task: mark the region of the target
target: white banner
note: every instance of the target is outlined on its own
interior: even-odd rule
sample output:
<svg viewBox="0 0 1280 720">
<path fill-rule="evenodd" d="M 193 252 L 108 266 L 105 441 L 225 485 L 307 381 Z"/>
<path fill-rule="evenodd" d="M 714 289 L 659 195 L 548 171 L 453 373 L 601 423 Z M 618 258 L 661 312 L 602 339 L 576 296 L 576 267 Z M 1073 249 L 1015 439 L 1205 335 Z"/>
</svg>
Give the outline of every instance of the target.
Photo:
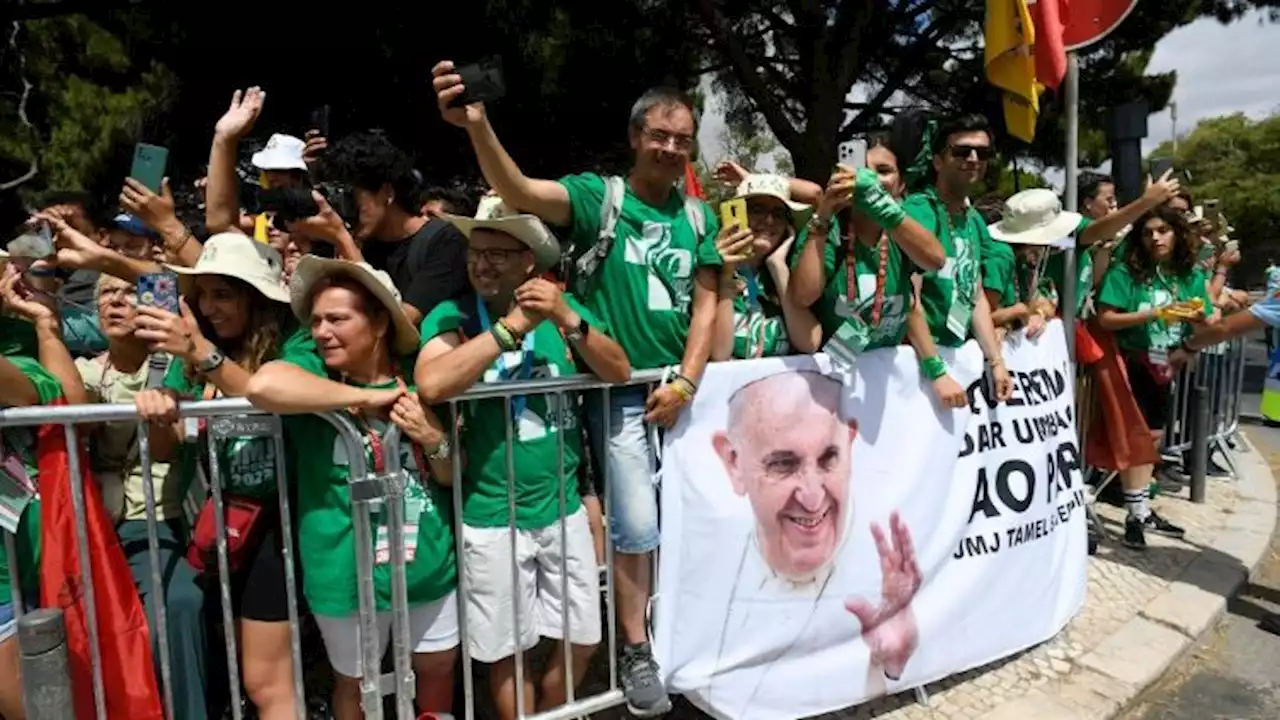
<svg viewBox="0 0 1280 720">
<path fill-rule="evenodd" d="M 662 546 L 654 644 L 669 687 L 716 717 L 740 719 L 798 718 L 833 711 L 890 692 L 899 692 L 1012 654 L 1054 636 L 1082 607 L 1086 584 L 1086 530 L 1081 462 L 1073 420 L 1073 382 L 1061 323 L 1055 322 L 1037 342 L 1013 337 L 1004 351 L 1015 385 L 1013 399 L 993 408 L 981 383 L 982 357 L 975 344 L 943 353 L 956 380 L 969 390 L 972 409 L 941 411 L 910 347 L 875 351 L 859 358 L 855 375 L 843 385 L 822 373 L 829 367 L 823 355 L 716 364 L 707 370 L 693 407 L 667 439 L 663 457 Z"/>
</svg>

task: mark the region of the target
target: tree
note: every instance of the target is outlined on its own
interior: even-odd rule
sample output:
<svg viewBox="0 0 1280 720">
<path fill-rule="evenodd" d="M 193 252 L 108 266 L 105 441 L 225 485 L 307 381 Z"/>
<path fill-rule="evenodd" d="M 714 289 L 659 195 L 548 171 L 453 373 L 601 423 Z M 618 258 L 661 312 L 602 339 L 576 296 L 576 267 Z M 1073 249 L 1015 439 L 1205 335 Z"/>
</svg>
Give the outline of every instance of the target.
<svg viewBox="0 0 1280 720">
<path fill-rule="evenodd" d="M 1245 287 L 1262 283 L 1265 268 L 1273 261 L 1280 261 L 1280 194 L 1276 190 L 1280 185 L 1280 113 L 1259 121 L 1253 121 L 1240 113 L 1201 121 L 1191 133 L 1180 140 L 1176 156 L 1167 141 L 1152 152 L 1151 157 L 1174 157 L 1175 167 L 1185 170 L 1191 181 L 1190 189 L 1197 205 L 1214 198 L 1219 199 L 1221 211 L 1235 229 L 1232 236 L 1240 242 L 1242 261 L 1236 268 L 1234 280 Z"/>
<path fill-rule="evenodd" d="M 902 104 L 924 104 L 946 113 L 963 109 L 1001 118 L 999 93 L 986 82 L 982 66 L 982 23 L 985 4 L 974 0 L 792 0 L 784 3 L 761 0 L 695 0 L 695 11 L 702 24 L 709 63 L 730 100 L 730 113 L 757 113 L 794 159 L 798 173 L 810 179 L 826 175 L 837 144 L 855 133 L 883 127 L 886 115 Z M 1145 97 L 1155 112 L 1166 106 L 1176 77 L 1171 73 L 1146 77 L 1145 68 L 1155 42 L 1174 28 L 1207 14 L 1227 22 L 1254 8 L 1279 6 L 1278 0 L 1169 0 L 1159 3 L 1141 2 L 1122 27 L 1082 56 L 1081 107 L 1086 165 L 1106 159 L 1099 126 L 1106 110 L 1123 100 Z M 1048 97 L 1037 142 L 1028 148 L 1003 137 L 999 141 L 1004 154 L 1029 156 L 1053 165 L 1061 164 L 1060 101 Z M 863 101 L 845 100 L 856 82 L 866 91 Z M 688 3 L 671 2 L 667 11 L 677 12 Z"/>
</svg>

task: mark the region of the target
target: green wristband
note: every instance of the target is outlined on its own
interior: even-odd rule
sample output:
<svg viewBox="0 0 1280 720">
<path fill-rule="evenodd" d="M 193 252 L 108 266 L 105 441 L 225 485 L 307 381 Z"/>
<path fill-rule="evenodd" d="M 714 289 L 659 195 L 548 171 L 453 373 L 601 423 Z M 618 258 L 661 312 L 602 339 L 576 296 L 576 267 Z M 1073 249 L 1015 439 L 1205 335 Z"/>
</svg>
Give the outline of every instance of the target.
<svg viewBox="0 0 1280 720">
<path fill-rule="evenodd" d="M 889 230 L 896 229 L 906 219 L 906 214 L 900 205 L 884 187 L 880 181 L 878 174 L 867 168 L 860 168 L 857 173 L 855 184 L 855 202 L 859 210 L 883 228 Z"/>
<path fill-rule="evenodd" d="M 510 352 L 516 350 L 518 346 L 514 333 L 501 321 L 497 321 L 491 328 L 491 332 L 500 348 L 504 352 Z"/>
<path fill-rule="evenodd" d="M 925 377 L 931 381 L 937 380 L 947 374 L 948 368 L 944 360 L 939 356 L 934 356 L 925 358 L 920 361 L 920 368 Z"/>
</svg>

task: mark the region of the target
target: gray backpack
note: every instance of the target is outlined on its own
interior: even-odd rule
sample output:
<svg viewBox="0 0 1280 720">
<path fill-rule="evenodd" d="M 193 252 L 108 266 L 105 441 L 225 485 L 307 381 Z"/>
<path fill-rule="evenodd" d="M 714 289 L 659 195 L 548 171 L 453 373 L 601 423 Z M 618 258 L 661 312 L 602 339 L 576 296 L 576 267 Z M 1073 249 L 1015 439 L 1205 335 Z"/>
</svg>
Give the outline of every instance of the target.
<svg viewBox="0 0 1280 720">
<path fill-rule="evenodd" d="M 621 214 L 626 190 L 624 177 L 618 176 L 610 176 L 605 178 L 605 190 L 602 204 L 597 242 L 579 257 L 576 263 L 575 283 L 580 294 L 584 292 L 588 283 L 608 256 L 616 238 L 616 226 Z M 684 209 L 687 220 L 700 240 L 706 232 L 706 220 L 703 202 L 697 198 L 684 196 Z"/>
</svg>

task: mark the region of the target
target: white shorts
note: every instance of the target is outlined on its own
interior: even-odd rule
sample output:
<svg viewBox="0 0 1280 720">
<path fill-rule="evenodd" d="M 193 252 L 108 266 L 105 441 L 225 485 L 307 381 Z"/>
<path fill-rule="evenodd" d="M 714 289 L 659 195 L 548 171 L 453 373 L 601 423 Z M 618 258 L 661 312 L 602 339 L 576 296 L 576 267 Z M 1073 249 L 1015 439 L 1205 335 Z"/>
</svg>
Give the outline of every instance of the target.
<svg viewBox="0 0 1280 720">
<path fill-rule="evenodd" d="M 412 653 L 430 653 L 450 650 L 459 644 L 456 591 L 451 591 L 448 595 L 431 603 L 409 609 L 410 645 Z M 360 651 L 358 615 L 338 617 L 316 615 L 315 619 L 322 635 L 329 660 L 335 672 L 350 678 L 362 678 L 362 655 Z M 393 612 L 378 612 L 377 619 L 380 658 L 387 646 L 393 621 Z"/>
<path fill-rule="evenodd" d="M 512 592 L 511 541 L 509 528 L 477 528 L 463 526 L 464 554 L 463 570 L 467 589 L 467 633 L 471 657 L 483 662 L 494 662 L 516 654 L 512 598 L 518 598 L 522 650 L 532 649 L 541 637 L 564 639 L 562 616 L 561 531 L 558 523 L 539 530 L 518 530 L 516 544 L 519 573 L 519 594 Z M 592 537 L 585 509 L 581 507 L 566 519 L 569 629 L 569 641 L 576 645 L 596 645 L 601 639 L 599 576 Z"/>
</svg>

